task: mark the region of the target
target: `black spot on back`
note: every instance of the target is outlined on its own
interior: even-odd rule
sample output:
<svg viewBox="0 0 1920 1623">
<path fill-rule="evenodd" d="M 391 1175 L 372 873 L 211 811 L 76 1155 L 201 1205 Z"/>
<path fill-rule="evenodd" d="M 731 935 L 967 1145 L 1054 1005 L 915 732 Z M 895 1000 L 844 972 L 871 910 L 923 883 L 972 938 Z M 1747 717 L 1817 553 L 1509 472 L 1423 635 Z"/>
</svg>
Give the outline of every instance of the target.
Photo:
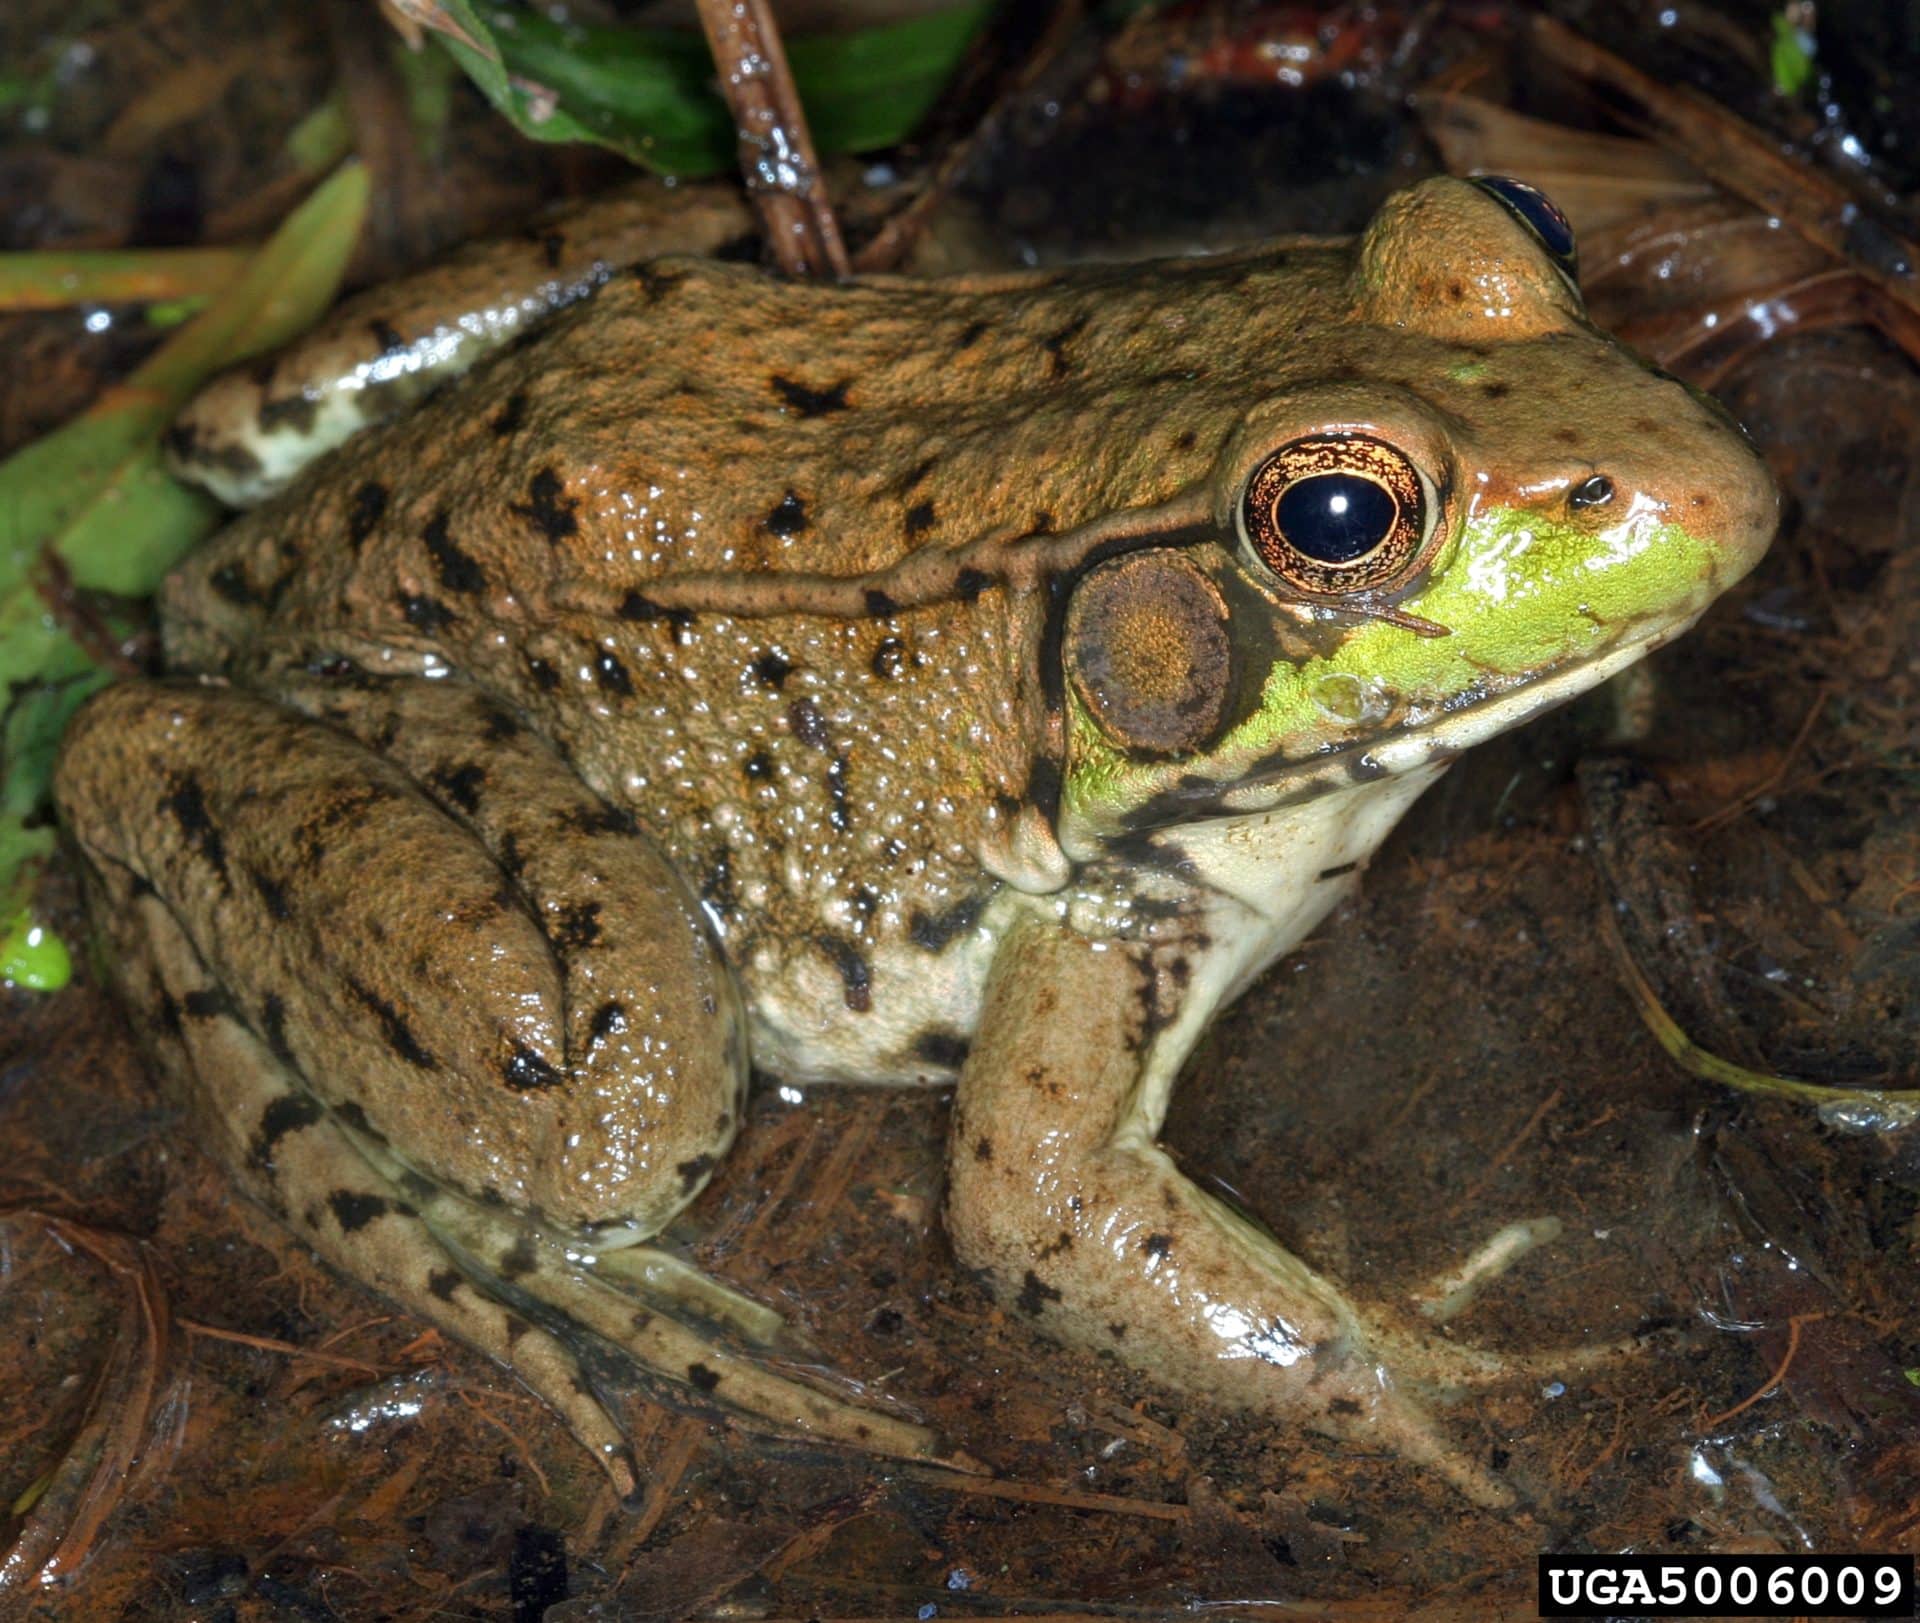
<svg viewBox="0 0 1920 1623">
<path fill-rule="evenodd" d="M 503 1069 L 503 1079 L 510 1089 L 521 1092 L 551 1088 L 561 1084 L 565 1079 L 555 1067 L 535 1051 L 524 1045 L 518 1045 Z"/>
<path fill-rule="evenodd" d="M 909 508 L 904 517 L 903 526 L 906 537 L 910 539 L 916 538 L 933 526 L 937 517 L 933 501 L 921 501 Z"/>
<path fill-rule="evenodd" d="M 885 680 L 892 680 L 900 674 L 905 665 L 905 646 L 901 638 L 889 634 L 877 645 L 871 661 L 870 667 L 876 677 Z"/>
<path fill-rule="evenodd" d="M 780 502 L 773 507 L 764 521 L 765 527 L 776 536 L 789 537 L 802 533 L 808 528 L 809 522 L 804 502 L 800 496 L 792 490 L 788 490 Z"/>
<path fill-rule="evenodd" d="M 715 1163 L 714 1156 L 703 1154 L 677 1164 L 676 1171 L 681 1180 L 683 1193 L 689 1195 L 711 1171 Z"/>
<path fill-rule="evenodd" d="M 869 588 L 864 593 L 864 605 L 866 614 L 873 618 L 886 618 L 898 613 L 898 605 L 885 591 L 875 588 Z"/>
<path fill-rule="evenodd" d="M 1050 374 L 1056 378 L 1063 378 L 1071 372 L 1072 365 L 1066 353 L 1067 346 L 1086 327 L 1088 318 L 1082 314 L 1042 340 L 1042 346 L 1048 354 Z"/>
<path fill-rule="evenodd" d="M 822 388 L 815 388 L 780 375 L 769 378 L 770 385 L 786 404 L 805 419 L 850 409 L 847 395 L 851 380 L 843 380 Z"/>
<path fill-rule="evenodd" d="M 966 567 L 957 572 L 954 582 L 954 590 L 963 601 L 971 602 L 976 600 L 991 582 L 990 577 L 978 569 Z"/>
<path fill-rule="evenodd" d="M 449 535 L 449 515 L 443 507 L 430 519 L 423 532 L 423 542 L 436 567 L 442 585 L 450 590 L 468 594 L 480 592 L 486 586 L 486 577 L 477 560 L 458 545 Z"/>
<path fill-rule="evenodd" d="M 616 1000 L 610 1000 L 595 1011 L 590 1028 L 592 1038 L 599 1040 L 625 1030 L 627 1025 L 627 1013 L 624 1005 Z"/>
<path fill-rule="evenodd" d="M 297 435 L 311 434 L 317 415 L 319 404 L 302 393 L 271 400 L 263 400 L 257 412 L 257 422 L 263 431 L 271 433 L 283 427 L 291 428 Z"/>
<path fill-rule="evenodd" d="M 417 630 L 430 634 L 441 631 L 454 622 L 455 615 L 439 600 L 424 594 L 402 593 L 397 594 L 397 601 L 408 623 Z"/>
<path fill-rule="evenodd" d="M 371 534 L 385 514 L 389 495 L 386 485 L 369 480 L 356 487 L 349 500 L 347 518 L 349 542 L 356 552 Z"/>
<path fill-rule="evenodd" d="M 703 1363 L 697 1362 L 689 1365 L 687 1373 L 689 1383 L 703 1393 L 712 1393 L 721 1382 L 722 1376 Z"/>
<path fill-rule="evenodd" d="M 527 402 L 526 391 L 517 390 L 507 398 L 502 407 L 488 423 L 493 434 L 503 437 L 511 436 L 517 432 L 524 422 Z"/>
<path fill-rule="evenodd" d="M 631 677 L 622 661 L 612 651 L 601 649 L 596 652 L 595 663 L 595 682 L 603 691 L 623 697 L 631 696 L 633 689 Z"/>
<path fill-rule="evenodd" d="M 752 671 L 755 677 L 760 683 L 776 692 L 780 691 L 786 679 L 795 667 L 777 651 L 768 651 L 753 662 Z"/>
<path fill-rule="evenodd" d="M 550 465 L 534 473 L 529 485 L 529 500 L 524 504 L 514 504 L 512 510 L 524 517 L 549 541 L 556 543 L 577 534 L 579 527 L 577 517 L 578 500 L 565 495 L 563 482 Z"/>
<path fill-rule="evenodd" d="M 556 691 L 560 685 L 560 676 L 549 661 L 529 654 L 526 661 L 529 674 L 537 687 L 548 692 Z"/>
</svg>

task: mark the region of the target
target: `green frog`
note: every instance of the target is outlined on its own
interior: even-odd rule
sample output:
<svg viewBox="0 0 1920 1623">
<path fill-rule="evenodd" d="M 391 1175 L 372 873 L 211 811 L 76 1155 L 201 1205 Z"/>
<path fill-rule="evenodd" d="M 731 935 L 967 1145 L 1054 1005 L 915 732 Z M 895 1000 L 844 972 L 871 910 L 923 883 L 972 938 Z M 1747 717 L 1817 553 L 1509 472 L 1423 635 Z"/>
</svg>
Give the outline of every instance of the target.
<svg viewBox="0 0 1920 1623">
<path fill-rule="evenodd" d="M 1494 1507 L 1515 1487 L 1449 1438 L 1437 1398 L 1526 1368 L 1367 1309 L 1184 1175 L 1155 1143 L 1174 1083 L 1207 1022 L 1342 899 L 1395 821 L 1462 750 L 1596 684 L 1688 627 L 1766 548 L 1777 512 L 1767 470 L 1721 408 L 1627 353 L 1583 318 L 1565 220 L 1525 185 L 1436 178 L 1394 195 L 1354 240 L 1285 240 L 1217 257 L 942 279 L 793 283 L 723 259 L 663 256 L 581 278 L 540 330 L 297 475 L 284 454 L 320 390 L 291 365 L 254 375 L 247 420 L 184 437 L 231 469 L 272 429 L 277 497 L 232 524 L 163 590 L 166 678 L 109 688 L 76 718 L 57 770 L 57 796 L 119 992 L 240 1181 L 328 1261 L 504 1363 L 560 1412 L 622 1490 L 634 1485 L 609 1371 L 639 1368 L 756 1425 L 914 1458 L 945 1446 L 912 1418 L 779 1364 L 779 1318 L 654 1240 L 706 1184 L 739 1130 L 751 1070 L 789 1080 L 953 1087 L 945 1215 L 957 1256 L 1034 1335 L 1107 1351 L 1179 1393 L 1400 1456 Z M 363 303 L 351 324 L 378 357 L 407 342 Z"/>
</svg>

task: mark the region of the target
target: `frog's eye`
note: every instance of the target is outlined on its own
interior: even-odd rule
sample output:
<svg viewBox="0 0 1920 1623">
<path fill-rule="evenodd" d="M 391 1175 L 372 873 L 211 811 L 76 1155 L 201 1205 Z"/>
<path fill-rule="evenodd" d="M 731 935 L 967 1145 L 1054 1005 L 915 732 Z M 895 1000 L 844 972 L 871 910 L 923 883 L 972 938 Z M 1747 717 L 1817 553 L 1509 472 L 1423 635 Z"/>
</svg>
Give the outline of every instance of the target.
<svg viewBox="0 0 1920 1623">
<path fill-rule="evenodd" d="M 1298 590 L 1317 596 L 1339 596 L 1388 589 L 1400 583 L 1424 550 L 1436 508 L 1427 482 L 1403 452 L 1383 441 L 1357 436 L 1316 436 L 1292 442 L 1267 457 L 1249 478 L 1240 502 L 1240 521 L 1245 542 L 1278 576 Z"/>
<path fill-rule="evenodd" d="M 1523 224 L 1544 249 L 1571 286 L 1577 291 L 1578 269 L 1576 239 L 1571 225 L 1563 211 L 1543 192 L 1527 183 L 1506 176 L 1484 175 L 1472 178 L 1471 183 L 1497 200 Z"/>
</svg>

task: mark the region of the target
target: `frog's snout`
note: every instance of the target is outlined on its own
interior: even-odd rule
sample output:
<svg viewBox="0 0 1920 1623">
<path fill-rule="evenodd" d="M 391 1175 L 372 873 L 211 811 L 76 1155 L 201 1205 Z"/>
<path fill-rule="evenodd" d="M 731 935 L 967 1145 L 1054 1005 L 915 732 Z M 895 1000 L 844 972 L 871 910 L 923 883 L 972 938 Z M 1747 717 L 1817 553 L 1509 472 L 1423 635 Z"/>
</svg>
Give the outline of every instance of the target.
<svg viewBox="0 0 1920 1623">
<path fill-rule="evenodd" d="M 1723 591 L 1747 573 L 1764 554 L 1778 527 L 1779 495 L 1770 470 L 1750 438 L 1720 403 L 1687 387 L 1687 404 L 1667 418 L 1664 434 L 1647 434 L 1635 454 L 1603 470 L 1613 487 L 1612 505 L 1627 510 L 1647 510 L 1679 529 L 1706 550 L 1713 593 Z M 1576 484 L 1568 496 L 1569 507 L 1580 506 L 1585 488 Z"/>
<path fill-rule="evenodd" d="M 1779 493 L 1769 467 L 1750 439 L 1729 416 L 1728 425 L 1715 436 L 1714 453 L 1683 466 L 1667 501 L 1667 516 L 1712 549 L 1715 590 L 1725 590 L 1756 565 L 1774 538 L 1779 522 Z"/>
</svg>

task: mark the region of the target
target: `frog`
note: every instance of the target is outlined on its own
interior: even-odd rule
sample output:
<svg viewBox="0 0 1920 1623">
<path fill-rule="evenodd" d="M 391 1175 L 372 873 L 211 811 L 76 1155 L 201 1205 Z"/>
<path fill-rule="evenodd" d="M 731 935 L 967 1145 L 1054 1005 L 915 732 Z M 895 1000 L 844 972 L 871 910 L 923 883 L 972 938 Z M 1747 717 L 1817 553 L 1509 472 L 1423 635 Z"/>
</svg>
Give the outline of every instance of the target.
<svg viewBox="0 0 1920 1623">
<path fill-rule="evenodd" d="M 152 1055 L 243 1188 L 329 1264 L 496 1359 L 553 1407 L 623 1493 L 636 1473 L 618 1415 L 623 1376 L 756 1428 L 905 1460 L 972 1459 L 900 1405 L 783 1360 L 783 1315 L 690 1263 L 662 1233 L 704 1190 L 742 1128 L 750 1080 L 952 1089 L 943 1214 L 955 1257 L 1024 1335 L 1109 1355 L 1180 1398 L 1403 1463 L 1490 1510 L 1519 1502 L 1514 1481 L 1450 1437 L 1445 1405 L 1538 1367 L 1355 1298 L 1174 1163 L 1158 1134 L 1186 1062 L 1214 1018 L 1348 897 L 1389 830 L 1462 751 L 1594 686 L 1686 630 L 1767 548 L 1778 504 L 1764 461 L 1719 404 L 1633 355 L 1586 319 L 1566 218 L 1523 182 L 1434 176 L 1390 195 L 1357 236 L 1281 238 L 1213 256 L 925 277 L 783 280 L 739 259 L 656 254 L 596 277 L 540 324 L 300 470 L 284 458 L 295 365 L 248 397 L 280 436 L 275 493 L 181 565 L 160 594 L 165 673 L 95 695 L 64 738 L 54 792 L 112 980 Z M 201 424 L 189 440 L 244 465 L 246 432 Z"/>
</svg>

